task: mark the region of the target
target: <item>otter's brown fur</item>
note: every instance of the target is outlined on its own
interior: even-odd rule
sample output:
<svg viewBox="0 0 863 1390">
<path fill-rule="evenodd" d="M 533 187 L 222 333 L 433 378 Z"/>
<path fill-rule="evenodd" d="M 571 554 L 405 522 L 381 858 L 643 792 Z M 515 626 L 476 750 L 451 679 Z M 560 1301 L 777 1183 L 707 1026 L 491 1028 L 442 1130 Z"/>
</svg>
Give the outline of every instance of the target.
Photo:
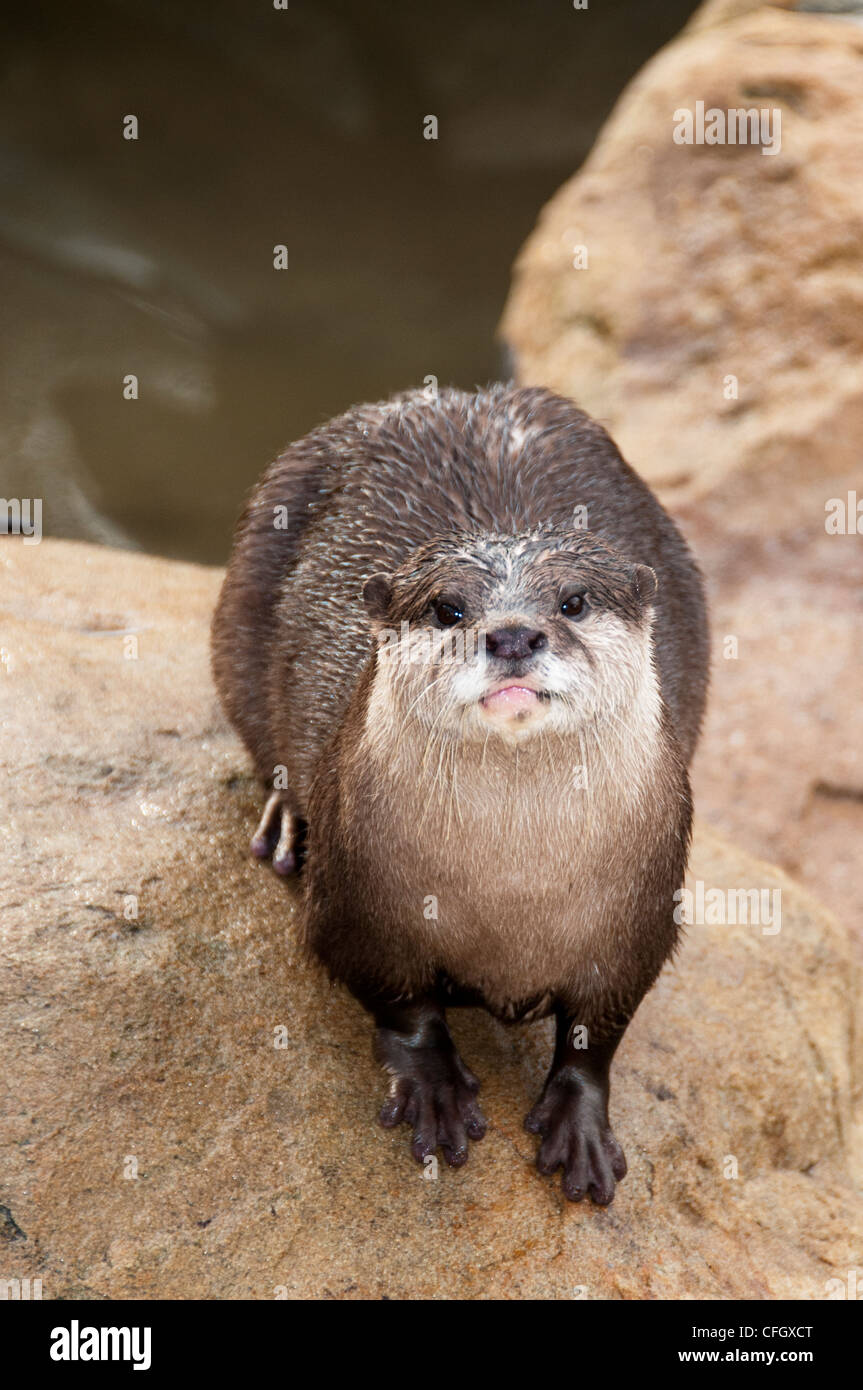
<svg viewBox="0 0 863 1390">
<path fill-rule="evenodd" d="M 422 391 L 354 410 L 291 447 L 263 476 L 241 520 L 213 628 L 213 667 L 222 699 L 268 786 L 279 768 L 287 770 L 286 807 L 309 822 L 304 921 L 310 947 L 378 1019 L 377 1053 L 394 1080 L 384 1122 L 411 1121 L 418 1158 L 440 1144 L 451 1162 L 461 1162 L 482 1127 L 473 1099 L 476 1085 L 452 1047 L 442 1013 L 449 1002 L 480 1002 L 503 1020 L 556 1013 L 559 1040 L 549 1082 L 528 1123 L 544 1136 L 539 1167 L 563 1166 L 566 1195 L 608 1202 L 625 1165 L 607 1123 L 608 1066 L 622 1031 L 676 943 L 673 894 L 683 880 L 692 815 L 686 770 L 701 722 L 707 682 L 707 627 L 700 576 L 676 527 L 601 428 L 572 404 L 543 390 L 496 386 L 473 395 L 449 390 L 430 400 Z M 435 595 L 459 592 L 464 628 L 478 631 L 497 621 L 532 623 L 547 650 L 512 670 L 555 672 L 581 661 L 576 693 L 551 695 L 556 711 L 531 737 L 466 737 L 474 706 L 423 721 L 430 671 L 405 665 L 408 637 L 389 667 L 378 646 L 385 631 L 420 631 Z M 555 608 L 564 578 L 587 596 L 596 613 L 580 630 Z M 438 684 L 481 679 L 489 660 L 460 671 L 441 666 Z M 583 1026 L 590 1045 L 573 1045 L 573 1026 Z M 586 712 L 570 713 L 585 690 Z"/>
</svg>

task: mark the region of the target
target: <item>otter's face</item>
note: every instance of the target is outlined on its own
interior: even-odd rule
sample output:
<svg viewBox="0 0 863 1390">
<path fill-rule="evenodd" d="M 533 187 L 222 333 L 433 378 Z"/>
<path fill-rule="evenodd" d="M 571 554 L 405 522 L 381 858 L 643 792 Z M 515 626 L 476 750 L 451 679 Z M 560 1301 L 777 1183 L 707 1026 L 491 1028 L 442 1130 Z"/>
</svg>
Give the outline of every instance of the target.
<svg viewBox="0 0 863 1390">
<path fill-rule="evenodd" d="M 405 722 L 414 721 L 436 735 L 485 740 L 492 733 L 517 742 L 542 731 L 570 732 L 616 715 L 637 697 L 652 669 L 651 625 L 656 579 L 652 569 L 630 562 L 586 532 L 511 537 L 455 536 L 423 546 L 392 576 L 375 575 L 363 590 L 378 642 L 376 681 Z"/>
</svg>

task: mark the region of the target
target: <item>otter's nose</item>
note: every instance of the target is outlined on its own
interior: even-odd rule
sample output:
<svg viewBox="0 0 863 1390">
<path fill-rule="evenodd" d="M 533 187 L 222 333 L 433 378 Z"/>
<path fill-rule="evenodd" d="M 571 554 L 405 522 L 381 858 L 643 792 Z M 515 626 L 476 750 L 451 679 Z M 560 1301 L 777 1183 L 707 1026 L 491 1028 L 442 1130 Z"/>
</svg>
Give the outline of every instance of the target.
<svg viewBox="0 0 863 1390">
<path fill-rule="evenodd" d="M 541 631 L 520 626 L 497 629 L 485 634 L 485 647 L 487 653 L 500 660 L 525 660 L 547 646 L 547 636 Z"/>
</svg>

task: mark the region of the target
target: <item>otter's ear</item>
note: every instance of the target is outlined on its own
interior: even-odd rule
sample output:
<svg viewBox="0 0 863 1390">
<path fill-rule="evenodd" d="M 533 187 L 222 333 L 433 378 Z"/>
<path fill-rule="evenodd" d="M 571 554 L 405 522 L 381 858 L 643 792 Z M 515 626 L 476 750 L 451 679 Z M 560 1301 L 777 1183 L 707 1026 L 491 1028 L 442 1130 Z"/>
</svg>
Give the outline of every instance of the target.
<svg viewBox="0 0 863 1390">
<path fill-rule="evenodd" d="M 363 587 L 363 599 L 370 617 L 374 620 L 382 621 L 386 618 L 392 594 L 391 586 L 387 576 L 379 573 L 371 577 Z"/>
<path fill-rule="evenodd" d="M 656 594 L 658 587 L 657 577 L 654 570 L 649 565 L 636 565 L 633 580 L 633 587 L 640 602 L 646 604 L 652 601 Z"/>
</svg>

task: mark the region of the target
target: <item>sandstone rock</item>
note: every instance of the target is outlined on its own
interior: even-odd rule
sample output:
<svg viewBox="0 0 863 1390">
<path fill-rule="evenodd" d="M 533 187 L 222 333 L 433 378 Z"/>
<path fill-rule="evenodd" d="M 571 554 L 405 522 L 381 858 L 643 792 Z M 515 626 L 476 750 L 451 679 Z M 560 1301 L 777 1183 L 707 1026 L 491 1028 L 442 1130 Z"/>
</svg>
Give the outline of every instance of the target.
<svg viewBox="0 0 863 1390">
<path fill-rule="evenodd" d="M 701 496 L 720 487 L 731 490 L 741 510 L 765 494 L 776 505 L 778 486 L 813 481 L 823 523 L 825 491 L 858 468 L 857 442 L 863 415 L 863 179 L 863 150 L 848 136 L 863 117 L 863 29 L 844 19 L 764 8 L 704 32 L 685 34 L 655 57 L 628 88 L 581 171 L 549 204 L 519 260 L 502 330 L 517 355 L 521 377 L 576 394 L 584 407 L 607 422 L 626 455 L 669 497 Z M 779 154 L 765 156 L 757 145 L 680 145 L 673 142 L 674 111 L 700 100 L 720 110 L 754 106 L 782 110 L 782 140 Z M 589 269 L 573 269 L 575 245 L 587 246 Z M 738 376 L 739 399 L 725 399 L 725 378 Z"/>
<path fill-rule="evenodd" d="M 807 8 L 806 4 L 798 5 L 796 0 L 704 0 L 695 13 L 684 27 L 684 32 L 693 32 L 708 29 L 737 18 L 746 13 L 762 8 L 765 4 L 784 9 Z"/>
<path fill-rule="evenodd" d="M 624 453 L 675 510 L 707 571 L 715 629 L 713 694 L 694 777 L 697 807 L 717 828 L 799 876 L 863 937 L 863 908 L 857 886 L 863 803 L 860 695 L 863 642 L 863 529 L 827 534 L 827 506 L 831 499 L 863 501 L 860 442 L 863 431 L 863 148 L 849 134 L 863 122 L 863 27 L 845 18 L 716 0 L 630 84 L 583 169 L 550 202 L 519 260 L 502 330 L 515 351 L 520 380 L 556 388 L 605 421 Z M 766 157 L 757 146 L 674 144 L 674 112 L 700 101 L 718 109 L 752 107 L 781 110 L 782 150 Z M 575 245 L 588 247 L 588 269 L 573 269 Z"/>
<path fill-rule="evenodd" d="M 295 945 L 293 891 L 245 854 L 259 801 L 242 749 L 218 711 L 208 672 L 208 621 L 221 573 L 67 542 L 7 543 L 0 549 L 0 720 L 5 768 L 2 927 L 3 1166 L 0 1181 L 0 1277 L 42 1277 L 44 1298 L 272 1298 L 277 1289 L 299 1298 L 573 1298 L 825 1298 L 830 1278 L 863 1277 L 863 1194 L 854 1171 L 856 971 L 845 930 L 787 878 L 701 830 L 693 854 L 690 886 L 781 888 L 781 928 L 692 925 L 681 953 L 646 1001 L 620 1049 L 611 1108 L 631 1169 L 609 1211 L 570 1206 L 532 1167 L 535 1142 L 521 1127 L 549 1060 L 549 1026 L 507 1030 L 473 1010 L 453 1020 L 463 1054 L 480 1076 L 491 1130 L 465 1169 L 427 1182 L 408 1156 L 405 1132 L 382 1132 L 373 1122 L 382 1082 L 370 1056 L 370 1024 L 350 997 L 302 963 Z M 273 1047 L 279 1025 L 288 1046 Z"/>
</svg>

